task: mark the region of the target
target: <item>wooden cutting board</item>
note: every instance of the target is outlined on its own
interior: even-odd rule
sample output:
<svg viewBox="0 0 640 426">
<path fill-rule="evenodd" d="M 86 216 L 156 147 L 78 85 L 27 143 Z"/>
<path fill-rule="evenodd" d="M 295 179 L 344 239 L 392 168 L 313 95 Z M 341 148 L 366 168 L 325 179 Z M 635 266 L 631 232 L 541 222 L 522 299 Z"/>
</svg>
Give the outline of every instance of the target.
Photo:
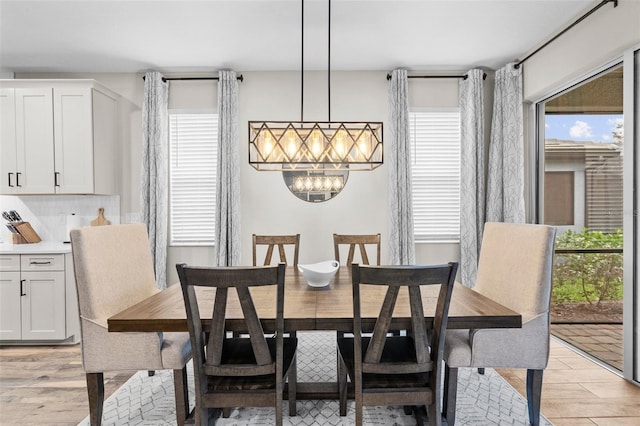
<svg viewBox="0 0 640 426">
<path fill-rule="evenodd" d="M 112 223 L 104 217 L 104 208 L 99 208 L 98 213 L 98 217 L 90 222 L 91 227 L 92 226 L 98 226 L 109 225 Z"/>
</svg>

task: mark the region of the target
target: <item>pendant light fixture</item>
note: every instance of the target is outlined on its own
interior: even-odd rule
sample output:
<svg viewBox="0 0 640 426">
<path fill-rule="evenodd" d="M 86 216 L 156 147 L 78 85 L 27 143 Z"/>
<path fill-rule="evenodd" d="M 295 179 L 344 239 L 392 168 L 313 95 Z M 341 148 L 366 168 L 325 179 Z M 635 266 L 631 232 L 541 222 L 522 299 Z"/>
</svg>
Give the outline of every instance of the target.
<svg viewBox="0 0 640 426">
<path fill-rule="evenodd" d="M 331 15 L 331 0 L 328 0 L 328 120 L 324 122 L 304 122 L 303 101 L 304 88 L 301 84 L 301 121 L 252 121 L 248 122 L 249 146 L 249 162 L 256 170 L 287 171 L 305 171 L 314 172 L 343 170 L 347 171 L 372 170 L 383 164 L 382 122 L 332 122 L 330 110 L 331 101 L 330 80 L 330 51 Z M 302 54 L 301 77 L 302 83 L 304 76 L 304 0 L 302 0 Z M 316 186 L 305 181 L 304 185 L 300 183 L 300 187 Z"/>
</svg>

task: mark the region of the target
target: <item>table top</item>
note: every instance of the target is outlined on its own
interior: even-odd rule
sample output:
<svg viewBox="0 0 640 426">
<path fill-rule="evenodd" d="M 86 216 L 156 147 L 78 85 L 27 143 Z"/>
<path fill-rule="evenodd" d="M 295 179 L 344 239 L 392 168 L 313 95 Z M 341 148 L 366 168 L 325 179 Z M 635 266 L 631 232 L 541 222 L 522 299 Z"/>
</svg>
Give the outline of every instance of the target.
<svg viewBox="0 0 640 426">
<path fill-rule="evenodd" d="M 352 288 L 350 268 L 342 265 L 327 287 L 319 288 L 310 287 L 298 269 L 288 266 L 285 277 L 285 330 L 330 330 L 351 331 L 353 326 Z M 180 284 L 174 284 L 166 289 L 130 307 L 108 319 L 108 330 L 121 332 L 187 331 L 186 314 Z M 519 328 L 523 325 L 520 314 L 456 282 L 452 295 L 448 325 L 449 329 L 484 328 Z M 363 330 L 371 330 L 378 315 L 386 287 L 362 285 L 361 289 Z M 275 286 L 251 289 L 258 314 L 266 330 L 274 327 L 275 303 L 266 304 L 267 300 L 274 300 Z M 244 331 L 244 321 L 239 303 L 233 291 L 229 293 L 226 327 L 234 331 Z M 391 329 L 411 329 L 409 303 L 403 303 L 403 299 L 408 300 L 408 295 L 400 293 Z M 215 290 L 208 288 L 197 288 L 199 309 L 205 326 L 210 322 Z M 426 317 L 432 319 L 440 286 L 432 286 L 422 293 Z"/>
</svg>

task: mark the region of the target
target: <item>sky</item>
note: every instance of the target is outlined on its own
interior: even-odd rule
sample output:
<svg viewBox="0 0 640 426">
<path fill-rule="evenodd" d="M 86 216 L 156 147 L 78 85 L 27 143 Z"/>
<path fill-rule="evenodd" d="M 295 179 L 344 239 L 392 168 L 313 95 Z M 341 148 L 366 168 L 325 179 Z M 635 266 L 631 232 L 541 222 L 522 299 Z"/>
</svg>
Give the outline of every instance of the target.
<svg viewBox="0 0 640 426">
<path fill-rule="evenodd" d="M 545 118 L 545 139 L 554 139 L 580 141 L 589 141 L 610 143 L 614 141 L 612 134 L 617 124 L 622 122 L 623 118 L 622 114 L 600 114 L 596 115 L 582 114 L 573 115 L 547 114 Z"/>
</svg>

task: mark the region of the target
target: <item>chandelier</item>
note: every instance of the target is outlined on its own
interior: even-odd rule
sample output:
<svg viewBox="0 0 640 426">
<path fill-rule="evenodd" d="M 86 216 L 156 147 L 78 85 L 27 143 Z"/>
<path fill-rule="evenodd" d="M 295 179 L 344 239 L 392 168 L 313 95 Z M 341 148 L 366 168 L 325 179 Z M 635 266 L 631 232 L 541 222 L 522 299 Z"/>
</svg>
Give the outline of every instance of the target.
<svg viewBox="0 0 640 426">
<path fill-rule="evenodd" d="M 372 170 L 383 164 L 383 129 L 382 122 L 331 122 L 330 107 L 331 103 L 329 90 L 328 95 L 329 113 L 328 121 L 314 122 L 304 121 L 301 110 L 301 121 L 249 121 L 249 164 L 257 170 L 284 171 L 359 170 Z M 329 10 L 328 84 L 330 90 L 330 39 L 331 0 L 328 0 Z M 302 40 L 304 41 L 304 0 L 302 0 Z M 301 98 L 303 99 L 304 85 L 302 80 L 301 89 Z M 304 67 L 301 66 L 301 81 L 304 77 Z M 304 62 L 304 42 L 302 49 L 302 65 Z"/>
</svg>

